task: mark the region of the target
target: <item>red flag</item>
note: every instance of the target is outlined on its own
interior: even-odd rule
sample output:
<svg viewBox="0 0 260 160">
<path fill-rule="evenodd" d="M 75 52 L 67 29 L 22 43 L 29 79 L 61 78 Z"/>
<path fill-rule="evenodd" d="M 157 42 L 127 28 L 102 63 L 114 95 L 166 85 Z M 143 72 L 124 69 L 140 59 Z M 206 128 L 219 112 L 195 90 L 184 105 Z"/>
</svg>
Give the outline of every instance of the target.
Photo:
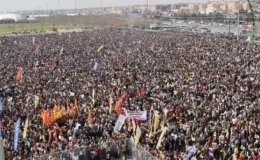
<svg viewBox="0 0 260 160">
<path fill-rule="evenodd" d="M 40 46 L 38 44 L 35 51 L 35 54 L 37 54 L 39 50 Z"/>
<path fill-rule="evenodd" d="M 143 88 L 141 88 L 140 93 L 142 95 L 146 94 L 145 93 L 145 89 Z"/>
<path fill-rule="evenodd" d="M 124 99 L 127 95 L 127 93 L 124 93 L 117 102 L 115 107 L 115 111 L 119 114 L 120 114 L 120 112 Z"/>
<path fill-rule="evenodd" d="M 16 81 L 20 81 L 22 77 L 23 69 L 22 67 L 19 67 L 16 78 Z"/>
</svg>

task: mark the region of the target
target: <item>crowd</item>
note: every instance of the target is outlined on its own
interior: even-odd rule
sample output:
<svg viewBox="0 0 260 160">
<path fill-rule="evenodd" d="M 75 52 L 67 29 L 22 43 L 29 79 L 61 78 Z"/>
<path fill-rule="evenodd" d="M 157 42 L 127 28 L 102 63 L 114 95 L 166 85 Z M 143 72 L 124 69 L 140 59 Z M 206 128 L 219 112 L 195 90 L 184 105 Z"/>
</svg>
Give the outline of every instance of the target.
<svg viewBox="0 0 260 160">
<path fill-rule="evenodd" d="M 2 133 L 6 159 L 27 159 L 37 156 L 65 150 L 98 144 L 99 145 L 114 140 L 134 137 L 138 125 L 142 133 L 138 144 L 155 156 L 159 159 L 228 159 L 237 160 L 254 159 L 260 159 L 260 125 L 259 121 L 260 89 L 259 73 L 260 69 L 260 51 L 258 45 L 222 36 L 210 35 L 204 35 L 196 33 L 154 33 L 138 31 L 126 31 L 114 29 L 107 29 L 84 32 L 38 35 L 0 37 L 0 95 L 3 106 L 0 116 Z M 45 111 L 49 111 L 58 106 L 68 112 L 75 102 L 77 107 L 73 116 L 67 114 L 58 119 L 52 125 L 44 125 L 41 113 Z M 124 110 L 137 111 L 148 111 L 147 120 L 133 120 L 127 119 L 119 133 L 115 132 L 114 127 L 119 114 L 124 114 Z M 19 118 L 21 122 L 17 150 L 14 149 L 14 138 L 15 124 Z M 120 110 L 116 112 L 114 109 L 123 94 L 124 96 Z M 153 114 L 157 112 L 160 119 L 156 125 Z M 113 108 L 110 112 L 110 102 L 113 98 Z M 22 72 L 18 73 L 19 68 L 22 68 Z M 26 127 L 26 135 L 23 134 Z M 163 138 L 159 141 L 161 134 Z"/>
</svg>

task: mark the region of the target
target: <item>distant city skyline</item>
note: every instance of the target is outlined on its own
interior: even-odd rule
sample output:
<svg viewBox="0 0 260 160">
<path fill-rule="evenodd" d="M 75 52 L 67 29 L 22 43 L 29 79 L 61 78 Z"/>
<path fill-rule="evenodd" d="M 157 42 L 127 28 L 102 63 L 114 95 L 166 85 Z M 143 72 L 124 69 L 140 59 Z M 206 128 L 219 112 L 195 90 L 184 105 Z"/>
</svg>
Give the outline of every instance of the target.
<svg viewBox="0 0 260 160">
<path fill-rule="evenodd" d="M 22 0 L 0 0 L 0 12 L 14 12 L 26 10 L 45 10 L 49 9 L 47 10 L 66 9 L 75 9 L 75 0 Z M 147 3 L 147 0 L 102 0 L 102 3 L 103 7 L 121 6 L 134 5 L 142 5 Z M 208 0 L 148 0 L 149 4 L 149 5 L 162 4 L 167 4 L 186 3 L 195 3 L 208 2 Z M 101 5 L 101 0 L 76 0 L 76 8 L 81 8 L 100 7 Z M 213 0 L 216 1 L 221 1 L 219 0 Z"/>
</svg>

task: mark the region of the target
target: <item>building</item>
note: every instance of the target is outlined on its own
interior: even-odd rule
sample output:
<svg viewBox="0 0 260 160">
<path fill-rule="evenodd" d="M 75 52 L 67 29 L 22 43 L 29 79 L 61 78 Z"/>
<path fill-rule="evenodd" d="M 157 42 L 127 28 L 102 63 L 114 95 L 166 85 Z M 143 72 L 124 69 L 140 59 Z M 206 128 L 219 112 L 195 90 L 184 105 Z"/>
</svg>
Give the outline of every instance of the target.
<svg viewBox="0 0 260 160">
<path fill-rule="evenodd" d="M 228 4 L 226 2 L 225 4 L 221 4 L 220 7 L 220 11 L 225 14 L 226 13 L 228 13 Z"/>
<path fill-rule="evenodd" d="M 237 13 L 238 11 L 238 3 L 236 2 L 230 2 L 229 1 L 228 6 L 229 13 Z"/>
<path fill-rule="evenodd" d="M 1 23 L 6 22 L 17 22 L 26 21 L 28 17 L 24 15 L 9 13 L 7 14 L 0 14 L 0 22 L 3 22 Z"/>
<path fill-rule="evenodd" d="M 199 8 L 199 4 L 190 4 L 189 3 L 188 8 L 190 11 L 190 12 L 194 12 L 192 13 L 197 12 L 198 12 Z"/>
<path fill-rule="evenodd" d="M 203 3 L 201 4 L 199 4 L 199 10 L 205 10 L 207 8 L 207 4 Z"/>
</svg>

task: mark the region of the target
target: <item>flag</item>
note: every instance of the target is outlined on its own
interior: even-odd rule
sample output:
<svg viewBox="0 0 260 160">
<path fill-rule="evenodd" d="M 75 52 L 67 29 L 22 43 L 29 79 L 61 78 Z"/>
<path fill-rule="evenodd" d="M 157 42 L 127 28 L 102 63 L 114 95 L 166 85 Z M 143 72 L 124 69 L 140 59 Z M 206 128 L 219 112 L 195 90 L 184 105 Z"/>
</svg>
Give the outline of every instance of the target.
<svg viewBox="0 0 260 160">
<path fill-rule="evenodd" d="M 14 151 L 16 152 L 18 148 L 19 135 L 20 129 L 20 120 L 19 118 L 15 124 L 14 137 Z"/>
<path fill-rule="evenodd" d="M 168 128 L 166 127 L 164 127 L 159 139 L 157 144 L 156 149 L 160 150 L 158 149 L 161 147 L 161 143 L 166 132 Z"/>
<path fill-rule="evenodd" d="M 120 112 L 124 99 L 127 95 L 128 94 L 124 93 L 117 102 L 115 107 L 115 111 L 119 114 L 120 114 Z"/>
<path fill-rule="evenodd" d="M 3 109 L 2 97 L 0 97 L 0 111 L 4 110 Z"/>
<path fill-rule="evenodd" d="M 2 116 L 0 119 L 0 139 L 2 139 Z"/>
<path fill-rule="evenodd" d="M 23 139 L 26 139 L 27 135 L 27 131 L 28 129 L 29 123 L 28 119 L 26 119 L 23 131 Z"/>
<path fill-rule="evenodd" d="M 98 49 L 97 52 L 100 53 L 104 47 L 102 44 Z"/>
<path fill-rule="evenodd" d="M 98 63 L 96 61 L 95 64 L 93 68 L 94 71 L 96 72 L 98 69 Z"/>
<path fill-rule="evenodd" d="M 77 112 L 79 108 L 78 109 L 78 104 L 77 99 L 74 99 L 74 107 Z"/>
<path fill-rule="evenodd" d="M 37 54 L 40 48 L 40 46 L 38 44 L 35 51 L 35 54 Z"/>
<path fill-rule="evenodd" d="M 113 101 L 112 95 L 111 97 L 110 95 L 109 102 L 109 112 L 111 115 L 112 111 L 112 106 L 114 102 Z"/>
<path fill-rule="evenodd" d="M 142 96 L 145 94 L 145 89 L 143 88 L 141 88 L 140 93 Z"/>
<path fill-rule="evenodd" d="M 135 137 L 136 131 L 136 125 L 134 119 L 132 118 L 133 131 Z"/>
<path fill-rule="evenodd" d="M 17 72 L 16 81 L 20 81 L 22 79 L 23 69 L 22 67 L 19 67 Z"/>
<path fill-rule="evenodd" d="M 91 123 L 92 121 L 92 113 L 91 109 L 88 109 L 88 123 Z"/>
<path fill-rule="evenodd" d="M 39 98 L 36 94 L 34 97 L 35 100 L 34 101 L 35 108 L 37 108 L 39 104 Z"/>
<path fill-rule="evenodd" d="M 152 123 L 152 116 L 153 106 L 150 107 L 149 118 L 149 129 L 151 129 Z"/>
<path fill-rule="evenodd" d="M 93 89 L 92 92 L 92 104 L 94 107 L 95 101 L 95 89 Z"/>
<path fill-rule="evenodd" d="M 116 122 L 114 127 L 114 131 L 120 131 L 125 122 L 126 118 L 126 117 L 120 114 Z"/>
<path fill-rule="evenodd" d="M 154 44 L 152 44 L 150 48 L 151 51 L 154 52 Z"/>
<path fill-rule="evenodd" d="M 33 46 L 35 43 L 35 37 L 33 37 L 32 40 Z"/>
<path fill-rule="evenodd" d="M 63 49 L 63 46 L 60 50 L 60 52 L 59 56 L 62 56 L 63 54 L 64 47 Z"/>
<path fill-rule="evenodd" d="M 158 112 L 155 112 L 154 122 L 153 127 L 154 131 L 153 129 L 154 134 L 157 130 L 159 125 L 159 121 L 160 115 L 159 117 Z"/>
<path fill-rule="evenodd" d="M 138 144 L 142 133 L 140 128 L 139 127 L 138 125 L 136 129 L 135 141 L 135 145 L 137 145 Z"/>
</svg>

